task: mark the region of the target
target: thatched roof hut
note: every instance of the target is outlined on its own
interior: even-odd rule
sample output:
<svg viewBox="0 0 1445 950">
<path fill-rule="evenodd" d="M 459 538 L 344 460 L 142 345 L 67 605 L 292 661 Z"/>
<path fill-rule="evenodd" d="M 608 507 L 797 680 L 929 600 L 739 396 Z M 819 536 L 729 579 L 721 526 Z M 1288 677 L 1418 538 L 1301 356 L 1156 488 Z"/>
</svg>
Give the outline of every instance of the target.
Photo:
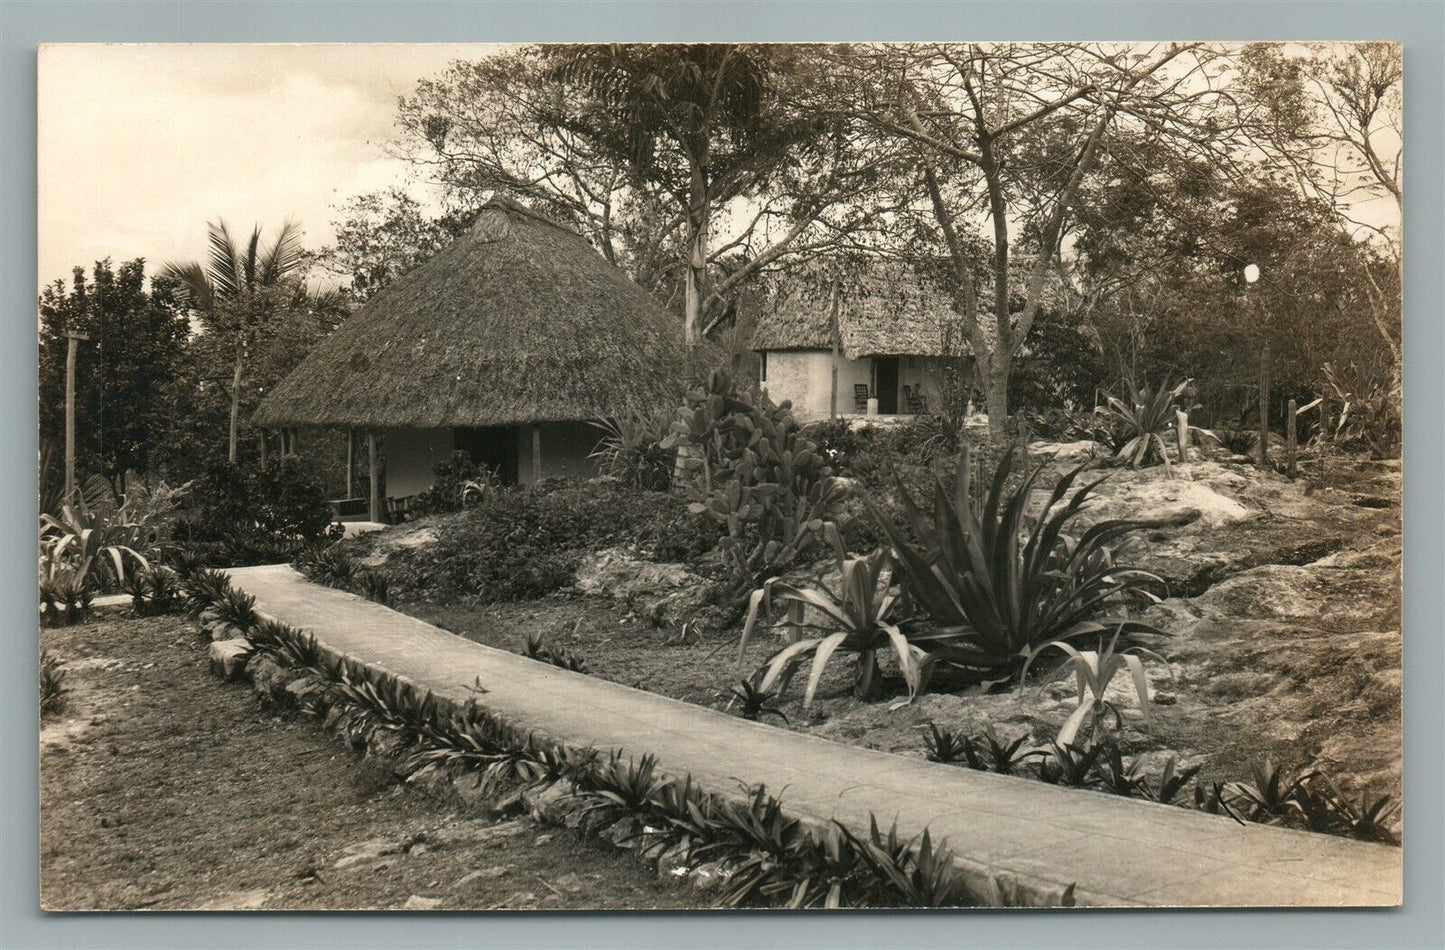
<svg viewBox="0 0 1445 950">
<path fill-rule="evenodd" d="M 481 427 L 586 420 L 619 415 L 668 403 L 682 385 L 686 358 L 679 319 L 668 314 L 649 293 L 600 256 L 582 237 L 506 198 L 490 200 L 466 235 L 378 294 L 311 353 L 258 407 L 253 422 L 267 427 L 338 426 L 361 428 Z"/>
<path fill-rule="evenodd" d="M 850 361 L 878 356 L 936 357 L 969 353 L 947 291 L 902 265 L 877 261 L 836 286 L 824 278 L 810 279 L 809 275 L 779 282 L 769 295 L 754 332 L 752 346 L 757 351 L 823 350 L 833 348 L 832 313 L 837 292 L 838 347 Z"/>
</svg>

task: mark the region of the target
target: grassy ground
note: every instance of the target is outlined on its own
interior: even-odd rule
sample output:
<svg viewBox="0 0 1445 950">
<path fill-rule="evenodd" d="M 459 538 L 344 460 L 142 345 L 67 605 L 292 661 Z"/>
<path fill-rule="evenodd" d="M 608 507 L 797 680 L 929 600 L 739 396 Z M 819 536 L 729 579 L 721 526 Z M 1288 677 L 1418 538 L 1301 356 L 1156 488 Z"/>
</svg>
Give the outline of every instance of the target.
<svg viewBox="0 0 1445 950">
<path fill-rule="evenodd" d="M 1318 762 L 1350 794 L 1367 788 L 1398 795 L 1400 786 L 1399 476 L 1389 466 L 1335 464 L 1327 486 L 1260 478 L 1246 466 L 1227 467 L 1242 499 L 1260 514 L 1225 526 L 1200 523 L 1152 536 L 1151 567 L 1170 579 L 1178 595 L 1155 610 L 1157 623 L 1176 635 L 1159 649 L 1173 662 L 1174 680 L 1161 669 L 1152 671 L 1162 704 L 1149 728 L 1132 715 L 1122 737 L 1129 752 L 1150 755 L 1156 768 L 1167 752 L 1204 765 L 1205 774 L 1216 780 L 1247 779 L 1250 762 L 1269 754 L 1278 763 Z M 682 642 L 677 631 L 659 629 L 606 598 L 562 594 L 538 600 L 486 605 L 411 601 L 400 609 L 485 644 L 521 653 L 534 633 L 584 659 L 592 674 L 701 705 L 727 707 L 726 690 L 740 678 L 735 629 Z M 796 688 L 782 707 L 792 727 L 862 746 L 921 755 L 925 722 L 972 731 L 991 720 L 1008 736 L 1028 731 L 1037 743 L 1052 737 L 1072 707 L 1072 682 L 1064 680 L 1003 695 L 944 693 L 892 712 L 888 702 L 862 703 L 852 697 L 848 662 L 835 659 L 811 712 L 801 710 Z M 1130 505 L 1130 498 L 1171 499 L 1184 481 L 1167 481 L 1159 471 L 1117 474 L 1114 504 Z M 775 646 L 767 637 L 758 637 L 741 666 L 750 673 Z"/>
<path fill-rule="evenodd" d="M 150 909 L 637 909 L 698 906 L 698 894 L 660 882 L 630 855 L 527 820 L 494 821 L 477 817 L 400 785 L 385 769 L 347 753 L 313 721 L 272 715 L 245 686 L 218 682 L 206 670 L 205 653 L 188 624 L 176 618 L 115 619 L 42 632 L 42 645 L 68 664 L 66 708 L 41 722 L 41 897 L 47 910 Z"/>
</svg>

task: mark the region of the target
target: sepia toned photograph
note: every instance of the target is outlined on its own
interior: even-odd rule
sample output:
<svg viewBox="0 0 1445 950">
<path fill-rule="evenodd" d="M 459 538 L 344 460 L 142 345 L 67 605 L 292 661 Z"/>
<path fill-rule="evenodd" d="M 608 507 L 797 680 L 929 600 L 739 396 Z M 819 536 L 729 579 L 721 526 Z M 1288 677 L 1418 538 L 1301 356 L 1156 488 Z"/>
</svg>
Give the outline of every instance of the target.
<svg viewBox="0 0 1445 950">
<path fill-rule="evenodd" d="M 686 909 L 1396 907 L 1402 903 L 1403 54 L 1399 42 L 959 42 L 921 43 L 41 44 L 38 54 L 38 516 L 40 908 L 64 911 L 658 911 Z"/>
</svg>

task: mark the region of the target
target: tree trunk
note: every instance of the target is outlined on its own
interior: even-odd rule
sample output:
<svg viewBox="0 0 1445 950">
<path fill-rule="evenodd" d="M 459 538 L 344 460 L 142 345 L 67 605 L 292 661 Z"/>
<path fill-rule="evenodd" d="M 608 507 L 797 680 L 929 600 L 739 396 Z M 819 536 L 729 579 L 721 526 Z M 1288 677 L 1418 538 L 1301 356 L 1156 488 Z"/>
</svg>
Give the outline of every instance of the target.
<svg viewBox="0 0 1445 950">
<path fill-rule="evenodd" d="M 695 164 L 693 168 L 688 210 L 687 266 L 685 272 L 685 312 L 684 335 L 686 344 L 691 345 L 698 343 L 702 303 L 706 295 L 705 289 L 708 246 L 708 233 L 709 201 L 705 168 Z"/>
<path fill-rule="evenodd" d="M 236 464 L 238 453 L 239 408 L 243 363 L 243 349 L 238 345 L 235 360 L 231 393 L 230 421 L 228 451 L 228 459 L 230 463 Z"/>
<path fill-rule="evenodd" d="M 985 395 L 990 443 L 1000 445 L 1008 440 L 1009 403 L 1008 398 L 1008 386 L 1011 367 L 1011 359 L 1006 353 L 1000 353 L 992 362 L 985 377 Z"/>
</svg>

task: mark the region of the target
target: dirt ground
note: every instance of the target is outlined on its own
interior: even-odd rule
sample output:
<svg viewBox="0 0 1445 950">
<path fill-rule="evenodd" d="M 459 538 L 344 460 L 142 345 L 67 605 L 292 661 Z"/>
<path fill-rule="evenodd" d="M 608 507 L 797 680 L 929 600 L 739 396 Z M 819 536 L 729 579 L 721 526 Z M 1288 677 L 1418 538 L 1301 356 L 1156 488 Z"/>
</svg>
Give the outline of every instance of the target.
<svg viewBox="0 0 1445 950">
<path fill-rule="evenodd" d="M 204 650 L 187 623 L 177 618 L 113 618 L 42 632 L 42 645 L 67 663 L 67 707 L 41 721 L 41 897 L 43 909 L 58 911 L 117 909 L 491 909 L 526 910 L 679 908 L 698 905 L 697 893 L 656 880 L 633 856 L 527 819 L 496 821 L 471 815 L 398 783 L 385 769 L 347 753 L 312 720 L 275 716 L 243 685 L 221 683 L 208 673 Z"/>
<path fill-rule="evenodd" d="M 1401 778 L 1400 490 L 1398 464 L 1334 460 L 1324 482 L 1261 474 L 1248 465 L 1205 462 L 1176 467 L 1171 479 L 1161 469 L 1116 472 L 1100 491 L 1093 518 L 1197 512 L 1193 523 L 1150 533 L 1130 557 L 1168 580 L 1173 596 L 1149 611 L 1149 617 L 1173 636 L 1158 647 L 1171 664 L 1150 669 L 1156 716 L 1145 724 L 1119 684 L 1126 715 L 1123 743 L 1157 768 L 1169 752 L 1204 766 L 1204 776 L 1220 781 L 1248 779 L 1250 761 L 1268 755 L 1283 765 L 1316 764 L 1352 796 L 1365 789 L 1399 795 Z M 683 639 L 678 629 L 661 629 L 610 598 L 566 593 L 534 601 L 485 605 L 404 602 L 401 609 L 482 643 L 522 653 L 528 636 L 538 633 L 584 660 L 594 675 L 714 708 L 727 708 L 726 689 L 740 679 L 736 629 Z M 887 702 L 860 703 L 851 696 L 847 663 L 835 660 L 811 712 L 801 710 L 796 688 L 782 707 L 791 727 L 857 745 L 921 755 L 925 723 L 975 731 L 991 720 L 1006 737 L 1027 731 L 1038 744 L 1052 738 L 1072 708 L 1073 681 L 1061 679 L 998 695 L 941 692 L 893 712 Z M 750 673 L 776 645 L 760 636 L 749 650 L 741 670 Z"/>
</svg>

